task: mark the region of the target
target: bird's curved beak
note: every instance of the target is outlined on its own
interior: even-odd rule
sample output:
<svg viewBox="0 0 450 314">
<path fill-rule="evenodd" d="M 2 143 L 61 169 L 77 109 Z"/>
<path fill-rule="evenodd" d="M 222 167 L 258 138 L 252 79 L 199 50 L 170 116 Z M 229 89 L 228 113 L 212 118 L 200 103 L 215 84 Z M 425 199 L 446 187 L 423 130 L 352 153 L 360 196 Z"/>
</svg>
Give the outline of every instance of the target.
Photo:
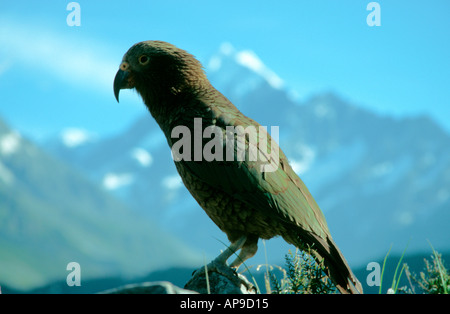
<svg viewBox="0 0 450 314">
<path fill-rule="evenodd" d="M 113 86 L 114 88 L 114 94 L 117 101 L 118 103 L 119 101 L 119 94 L 121 89 L 126 89 L 131 88 L 133 87 L 130 81 L 130 72 L 128 69 L 129 65 L 125 62 L 123 62 L 120 67 L 115 77 Z"/>
</svg>

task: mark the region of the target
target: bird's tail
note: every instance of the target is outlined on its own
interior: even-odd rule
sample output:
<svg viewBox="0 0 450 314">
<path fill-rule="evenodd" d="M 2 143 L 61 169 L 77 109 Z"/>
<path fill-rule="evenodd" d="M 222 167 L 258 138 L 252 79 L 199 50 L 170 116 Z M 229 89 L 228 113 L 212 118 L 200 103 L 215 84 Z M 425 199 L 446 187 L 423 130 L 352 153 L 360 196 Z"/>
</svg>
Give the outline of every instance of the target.
<svg viewBox="0 0 450 314">
<path fill-rule="evenodd" d="M 335 243 L 331 238 L 325 239 L 322 238 L 313 234 L 310 234 L 306 237 L 311 238 L 306 243 L 314 243 L 309 249 L 316 261 L 325 265 L 325 270 L 327 275 L 342 294 L 362 294 L 363 290 L 361 284 L 351 270 L 347 262 Z M 301 249 L 305 249 L 301 238 L 298 238 L 298 242 L 294 244 Z"/>
</svg>

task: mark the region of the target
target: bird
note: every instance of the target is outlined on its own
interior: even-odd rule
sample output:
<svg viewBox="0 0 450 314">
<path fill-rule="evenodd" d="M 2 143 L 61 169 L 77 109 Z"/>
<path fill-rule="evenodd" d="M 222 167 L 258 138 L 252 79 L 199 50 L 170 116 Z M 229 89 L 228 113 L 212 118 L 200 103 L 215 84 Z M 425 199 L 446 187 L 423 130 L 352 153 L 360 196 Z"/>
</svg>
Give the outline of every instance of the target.
<svg viewBox="0 0 450 314">
<path fill-rule="evenodd" d="M 235 269 L 257 252 L 259 239 L 269 239 L 280 236 L 287 242 L 304 251 L 309 249 L 315 260 L 324 264 L 326 273 L 342 295 L 363 293 L 362 287 L 332 237 L 324 215 L 304 183 L 291 167 L 287 158 L 276 142 L 257 122 L 246 116 L 230 101 L 210 83 L 202 65 L 191 53 L 165 41 L 149 40 L 133 44 L 124 55 L 114 79 L 113 86 L 115 98 L 119 103 L 119 94 L 122 89 L 134 89 L 141 97 L 149 112 L 163 132 L 172 151 L 175 166 L 186 188 L 210 218 L 226 235 L 231 244 L 214 261 L 224 263 L 238 250 L 237 258 L 229 265 Z M 199 139 L 173 130 L 196 132 L 203 136 Z M 252 132 L 238 133 L 239 127 L 244 130 L 255 130 L 258 134 L 254 138 Z M 210 153 L 216 157 L 202 156 L 202 152 L 208 152 L 207 145 Z M 236 145 L 230 145 L 233 139 Z M 181 139 L 185 145 L 180 145 Z"/>
</svg>

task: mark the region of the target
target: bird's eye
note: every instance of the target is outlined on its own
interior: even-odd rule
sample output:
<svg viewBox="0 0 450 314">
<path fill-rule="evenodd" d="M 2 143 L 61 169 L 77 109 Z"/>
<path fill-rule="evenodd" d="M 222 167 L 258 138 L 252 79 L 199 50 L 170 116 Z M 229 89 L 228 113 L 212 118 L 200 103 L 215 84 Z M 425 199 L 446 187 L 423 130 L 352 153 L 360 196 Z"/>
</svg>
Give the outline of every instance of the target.
<svg viewBox="0 0 450 314">
<path fill-rule="evenodd" d="M 140 64 L 143 65 L 147 64 L 149 60 L 149 57 L 145 55 L 141 55 L 138 60 L 139 60 Z"/>
</svg>

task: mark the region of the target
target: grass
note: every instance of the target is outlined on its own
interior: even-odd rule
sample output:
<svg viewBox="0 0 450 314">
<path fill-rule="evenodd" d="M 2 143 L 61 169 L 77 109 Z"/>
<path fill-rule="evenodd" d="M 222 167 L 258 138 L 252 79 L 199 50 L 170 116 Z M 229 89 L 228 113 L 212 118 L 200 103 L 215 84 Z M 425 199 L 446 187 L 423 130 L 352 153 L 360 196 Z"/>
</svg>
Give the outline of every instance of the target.
<svg viewBox="0 0 450 314">
<path fill-rule="evenodd" d="M 431 262 L 424 258 L 425 267 L 424 271 L 418 276 L 412 273 L 406 263 L 401 264 L 406 251 L 406 247 L 398 262 L 395 270 L 391 287 L 387 291 L 388 294 L 404 293 L 409 294 L 415 294 L 419 293 L 428 294 L 448 294 L 450 287 L 450 278 L 448 270 L 444 267 L 444 262 L 441 255 L 433 247 L 430 242 L 431 250 L 432 248 Z M 386 261 L 389 255 L 392 245 L 384 260 L 381 275 L 379 294 L 383 293 L 382 290 L 382 284 L 384 276 L 384 272 Z M 402 286 L 404 287 L 399 287 L 400 279 L 404 271 L 410 287 Z M 400 274 L 397 272 L 401 266 Z"/>
<path fill-rule="evenodd" d="M 311 251 L 305 252 L 297 250 L 293 254 L 290 250 L 285 257 L 285 269 L 280 269 L 283 276 L 279 280 L 272 270 L 268 270 L 266 278 L 266 288 L 269 286 L 268 293 L 277 294 L 327 294 L 336 293 L 337 289 L 331 281 L 325 274 L 325 266 L 321 263 L 317 263 L 311 255 Z"/>
<path fill-rule="evenodd" d="M 266 258 L 266 263 L 257 266 L 256 271 L 259 271 L 261 267 L 265 266 L 264 281 L 267 294 L 334 294 L 339 292 L 330 279 L 326 275 L 324 263 L 319 263 L 311 256 L 312 251 L 308 248 L 304 251 L 298 249 L 293 253 L 290 249 L 285 256 L 285 268 L 268 264 L 265 244 L 263 241 Z M 392 244 L 383 261 L 380 280 L 379 294 L 385 293 L 392 294 L 404 293 L 411 294 L 421 293 L 426 294 L 447 294 L 450 290 L 450 277 L 449 272 L 445 267 L 442 257 L 430 244 L 432 250 L 431 261 L 424 259 L 425 267 L 424 271 L 417 275 L 412 273 L 406 263 L 402 263 L 408 246 L 408 244 L 404 250 L 397 263 L 391 284 L 387 291 L 383 293 L 383 284 L 386 280 L 385 276 L 386 264 L 392 248 Z M 244 263 L 243 265 L 253 280 L 258 294 L 262 293 L 256 282 L 255 278 L 251 273 L 249 268 Z M 399 287 L 404 272 L 409 283 L 410 287 Z"/>
<path fill-rule="evenodd" d="M 407 246 L 404 250 L 398 262 L 395 270 L 391 287 L 388 290 L 388 294 L 394 294 L 398 291 L 398 287 L 402 274 L 406 267 L 406 264 L 403 264 L 399 275 L 397 277 L 398 270 L 400 266 L 406 251 L 408 244 Z M 384 259 L 383 264 L 381 275 L 380 285 L 379 290 L 379 294 L 382 294 L 382 290 L 384 274 L 385 267 L 387 259 L 392 248 L 392 244 L 387 254 Z"/>
<path fill-rule="evenodd" d="M 324 294 L 337 293 L 337 289 L 325 274 L 325 268 L 323 264 L 319 264 L 311 257 L 310 252 L 304 252 L 297 249 L 295 253 L 289 251 L 285 258 L 285 268 L 266 265 L 267 269 L 265 278 L 267 293 L 278 294 Z M 411 273 L 407 264 L 403 262 L 408 245 L 407 245 L 397 263 L 391 284 L 387 291 L 388 294 L 414 294 L 418 293 L 429 294 L 448 294 L 450 290 L 450 276 L 449 272 L 445 267 L 442 257 L 430 244 L 432 250 L 431 261 L 424 259 L 425 267 L 424 271 L 417 275 Z M 381 273 L 379 293 L 383 293 L 383 280 L 385 275 L 386 263 L 392 248 L 391 245 L 384 259 Z M 409 283 L 410 287 L 399 287 L 399 285 L 404 272 Z M 277 268 L 282 275 L 280 280 L 274 272 Z"/>
<path fill-rule="evenodd" d="M 420 272 L 419 276 L 410 272 L 408 267 L 406 265 L 406 271 L 410 287 L 409 293 L 417 293 L 416 288 L 420 289 L 422 293 L 429 294 L 449 294 L 450 288 L 450 276 L 449 272 L 445 267 L 444 262 L 442 259 L 442 255 L 435 250 L 431 244 L 430 245 L 432 249 L 431 262 L 424 258 L 425 267 L 424 272 Z"/>
</svg>

